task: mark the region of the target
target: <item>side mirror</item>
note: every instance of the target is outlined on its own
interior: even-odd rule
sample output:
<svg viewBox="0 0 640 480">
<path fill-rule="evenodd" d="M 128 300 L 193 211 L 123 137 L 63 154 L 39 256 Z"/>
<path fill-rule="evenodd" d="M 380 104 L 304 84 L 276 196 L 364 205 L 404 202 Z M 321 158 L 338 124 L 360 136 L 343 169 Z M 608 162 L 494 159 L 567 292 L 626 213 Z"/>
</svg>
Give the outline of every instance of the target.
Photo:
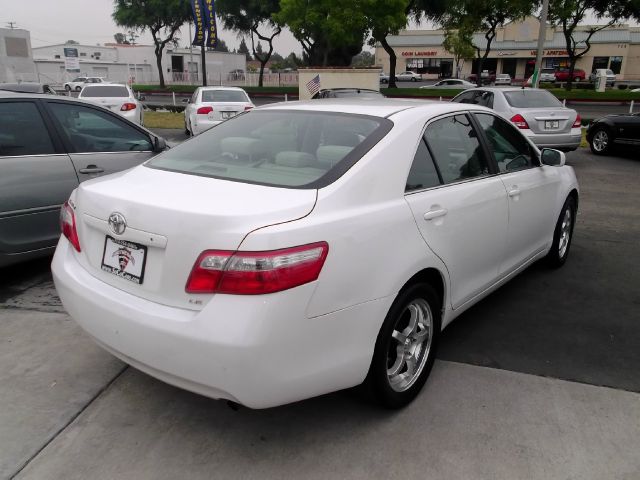
<svg viewBox="0 0 640 480">
<path fill-rule="evenodd" d="M 158 153 L 164 151 L 167 147 L 166 141 L 164 138 L 156 136 L 153 141 L 154 145 L 154 152 Z"/>
<path fill-rule="evenodd" d="M 566 161 L 566 157 L 564 153 L 558 150 L 553 149 L 549 148 L 543 148 L 541 152 L 541 161 L 543 165 L 554 166 L 560 167 L 565 165 Z"/>
</svg>

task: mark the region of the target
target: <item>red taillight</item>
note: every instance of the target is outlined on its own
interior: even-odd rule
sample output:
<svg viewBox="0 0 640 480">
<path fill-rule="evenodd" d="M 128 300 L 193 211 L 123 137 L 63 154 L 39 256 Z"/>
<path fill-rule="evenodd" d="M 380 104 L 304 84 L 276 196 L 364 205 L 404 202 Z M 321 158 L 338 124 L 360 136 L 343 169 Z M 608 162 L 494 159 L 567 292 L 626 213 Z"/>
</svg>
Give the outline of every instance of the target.
<svg viewBox="0 0 640 480">
<path fill-rule="evenodd" d="M 205 106 L 197 109 L 197 114 L 202 115 L 208 114 L 212 112 L 213 112 L 213 107 L 209 106 Z"/>
<path fill-rule="evenodd" d="M 187 293 L 219 293 L 243 295 L 267 294 L 289 289 L 314 281 L 318 278 L 328 252 L 328 245 L 325 241 L 312 244 L 279 250 L 259 252 L 238 252 L 209 250 L 202 253 L 198 258 L 189 277 L 186 287 Z"/>
<path fill-rule="evenodd" d="M 74 210 L 67 200 L 61 208 L 60 217 L 60 225 L 62 233 L 79 253 L 81 249 L 77 232 Z"/>
<path fill-rule="evenodd" d="M 518 114 L 517 114 L 511 118 L 511 122 L 514 123 L 515 126 L 520 129 L 528 129 L 530 128 L 528 124 L 522 115 Z"/>
<path fill-rule="evenodd" d="M 578 114 L 574 123 L 572 127 L 573 128 L 580 128 L 582 127 L 581 118 L 579 114 Z"/>
<path fill-rule="evenodd" d="M 129 111 L 133 110 L 137 108 L 136 104 L 132 103 L 124 103 L 121 108 L 120 110 L 123 111 Z"/>
<path fill-rule="evenodd" d="M 245 106 L 244 109 L 244 111 L 248 111 L 254 108 L 253 106 Z"/>
</svg>

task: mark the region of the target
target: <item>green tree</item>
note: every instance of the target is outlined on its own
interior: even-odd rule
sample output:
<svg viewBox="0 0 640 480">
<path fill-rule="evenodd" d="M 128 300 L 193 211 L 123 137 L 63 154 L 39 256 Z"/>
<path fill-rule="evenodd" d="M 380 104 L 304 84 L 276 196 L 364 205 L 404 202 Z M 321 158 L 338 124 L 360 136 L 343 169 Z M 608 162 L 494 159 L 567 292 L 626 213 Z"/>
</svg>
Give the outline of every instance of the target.
<svg viewBox="0 0 640 480">
<path fill-rule="evenodd" d="M 226 43 L 222 38 L 218 37 L 218 41 L 215 48 L 212 50 L 219 52 L 229 52 L 229 49 Z"/>
<path fill-rule="evenodd" d="M 244 37 L 242 38 L 241 39 L 240 44 L 238 48 L 238 53 L 244 54 L 246 56 L 246 60 L 248 61 L 252 61 L 253 59 L 252 55 L 250 53 Z"/>
<path fill-rule="evenodd" d="M 164 74 L 162 64 L 162 57 L 165 46 L 173 41 L 180 27 L 191 18 L 192 14 L 189 0 L 115 0 L 113 19 L 117 25 L 142 31 L 148 30 L 151 34 L 154 42 L 154 49 L 161 88 L 165 87 Z"/>
<path fill-rule="evenodd" d="M 575 67 L 577 60 L 583 57 L 590 51 L 592 37 L 598 32 L 630 18 L 640 19 L 640 1 L 634 0 L 550 0 L 549 7 L 549 20 L 552 25 L 561 26 L 569 59 L 569 74 L 566 89 L 571 91 L 574 78 Z M 597 25 L 590 25 L 585 29 L 578 29 L 579 25 L 583 23 L 589 13 L 595 14 L 596 18 L 601 22 Z"/>
<path fill-rule="evenodd" d="M 129 42 L 127 39 L 126 35 L 123 33 L 118 33 L 114 34 L 114 40 L 115 40 L 117 44 L 129 44 Z"/>
<path fill-rule="evenodd" d="M 486 42 L 484 48 L 474 44 L 477 60 L 477 73 L 476 77 L 478 86 L 482 84 L 481 74 L 483 70 L 483 66 L 490 53 L 492 44 L 496 37 L 498 28 L 503 26 L 507 23 L 520 20 L 531 14 L 537 6 L 537 0 L 452 0 L 447 5 L 445 11 L 440 14 L 436 15 L 437 20 L 448 30 L 462 30 L 466 32 L 482 32 Z"/>
<path fill-rule="evenodd" d="M 65 44 L 70 45 L 79 45 L 79 42 L 74 40 L 67 40 L 65 43 Z"/>
<path fill-rule="evenodd" d="M 461 62 L 472 59 L 475 55 L 476 51 L 473 44 L 473 32 L 460 29 L 456 30 L 450 30 L 446 31 L 443 47 L 454 56 L 455 68 L 455 78 L 459 78 L 459 73 L 461 69 Z"/>
<path fill-rule="evenodd" d="M 353 57 L 351 63 L 351 67 L 369 67 L 374 65 L 375 61 L 375 55 L 368 51 L 363 51 Z"/>
<path fill-rule="evenodd" d="M 301 43 L 305 60 L 308 65 L 327 66 L 348 66 L 353 56 L 362 50 L 367 30 L 367 22 L 362 10 L 363 6 L 361 0 L 354 0 L 350 2 L 345 2 L 341 0 L 315 0 L 311 3 L 307 0 L 280 0 L 280 11 L 273 16 L 280 25 L 287 25 L 297 40 Z"/>
<path fill-rule="evenodd" d="M 273 41 L 281 32 L 281 28 L 273 16 L 279 9 L 279 0 L 216 0 L 217 12 L 226 28 L 237 32 L 242 35 L 250 35 L 253 54 L 254 58 L 260 63 L 259 86 L 263 86 L 263 79 L 265 67 L 274 52 Z M 265 42 L 268 47 L 267 51 L 263 51 L 261 42 Z"/>
</svg>

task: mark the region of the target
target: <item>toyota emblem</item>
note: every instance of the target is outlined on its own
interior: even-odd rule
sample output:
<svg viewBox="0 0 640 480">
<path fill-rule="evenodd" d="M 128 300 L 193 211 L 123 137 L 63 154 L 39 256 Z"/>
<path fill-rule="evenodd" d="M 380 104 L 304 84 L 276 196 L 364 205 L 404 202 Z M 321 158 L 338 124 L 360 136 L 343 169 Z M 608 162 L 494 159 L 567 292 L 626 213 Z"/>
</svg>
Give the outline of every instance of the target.
<svg viewBox="0 0 640 480">
<path fill-rule="evenodd" d="M 118 235 L 122 235 L 126 229 L 126 225 L 127 226 L 125 217 L 121 213 L 115 212 L 109 216 L 108 223 L 111 230 L 114 234 Z"/>
</svg>

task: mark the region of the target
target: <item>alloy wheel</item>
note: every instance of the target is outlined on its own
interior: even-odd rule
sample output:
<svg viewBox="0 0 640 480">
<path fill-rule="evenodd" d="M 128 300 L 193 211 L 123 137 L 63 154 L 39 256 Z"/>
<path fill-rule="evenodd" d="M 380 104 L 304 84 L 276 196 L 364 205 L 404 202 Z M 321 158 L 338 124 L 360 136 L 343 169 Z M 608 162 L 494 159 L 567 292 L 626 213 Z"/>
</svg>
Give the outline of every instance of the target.
<svg viewBox="0 0 640 480">
<path fill-rule="evenodd" d="M 390 387 L 397 392 L 402 392 L 408 390 L 420 376 L 429 356 L 433 338 L 433 316 L 429 305 L 426 300 L 419 298 L 410 302 L 399 317 L 397 322 L 392 332 L 392 337 L 387 354 L 387 377 Z"/>
<path fill-rule="evenodd" d="M 598 152 L 604 152 L 608 146 L 609 140 L 608 134 L 604 130 L 600 130 L 596 132 L 592 140 L 593 148 Z"/>
<path fill-rule="evenodd" d="M 564 216 L 562 222 L 560 230 L 560 235 L 558 247 L 558 252 L 561 259 L 566 255 L 570 241 L 571 234 L 572 220 L 572 213 L 570 208 L 566 208 Z"/>
</svg>

